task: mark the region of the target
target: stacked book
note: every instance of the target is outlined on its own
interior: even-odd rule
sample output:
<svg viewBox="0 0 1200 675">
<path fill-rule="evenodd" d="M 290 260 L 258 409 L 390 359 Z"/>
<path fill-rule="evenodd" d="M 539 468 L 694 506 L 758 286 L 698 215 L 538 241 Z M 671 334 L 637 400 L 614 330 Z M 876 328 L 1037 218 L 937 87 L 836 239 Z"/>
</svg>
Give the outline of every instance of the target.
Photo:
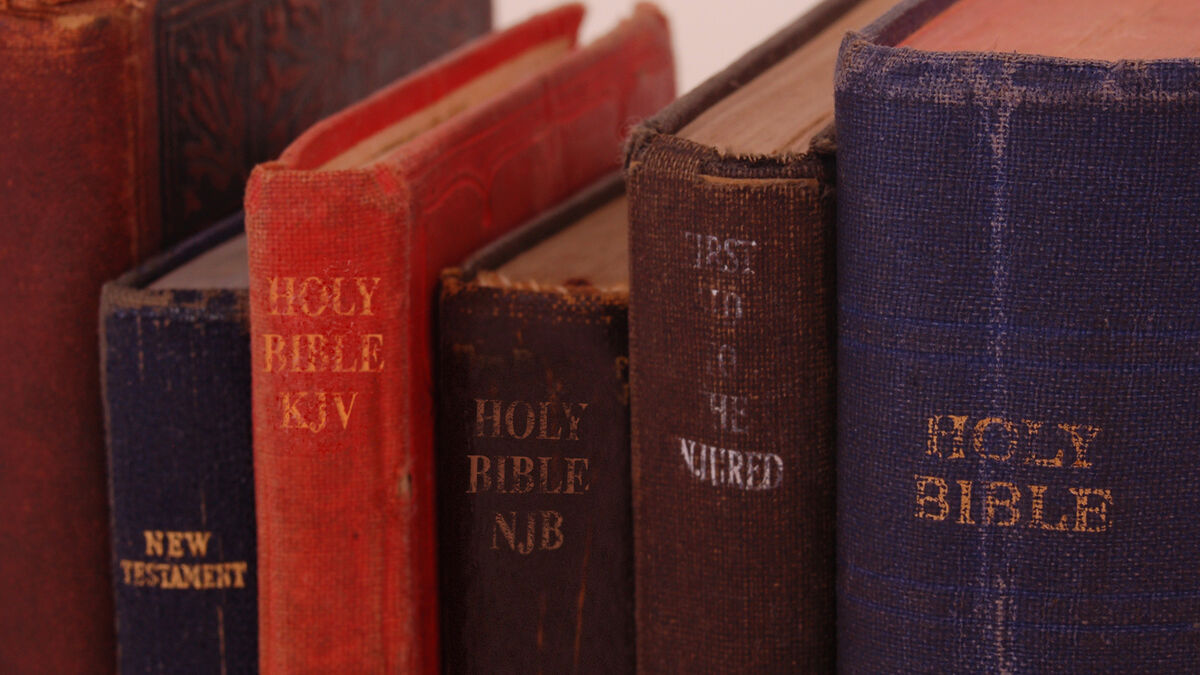
<svg viewBox="0 0 1200 675">
<path fill-rule="evenodd" d="M 1200 482 L 1188 479 L 1200 417 L 1200 50 L 1188 36 L 1200 15 L 1193 2 L 958 0 L 827 0 L 677 100 L 668 21 L 648 3 L 590 45 L 577 44 L 582 8 L 568 4 L 493 33 L 487 2 L 0 0 L 0 205 L 0 264 L 7 274 L 0 415 L 0 671 L 164 673 L 671 672 L 1190 672 L 1200 669 Z"/>
</svg>

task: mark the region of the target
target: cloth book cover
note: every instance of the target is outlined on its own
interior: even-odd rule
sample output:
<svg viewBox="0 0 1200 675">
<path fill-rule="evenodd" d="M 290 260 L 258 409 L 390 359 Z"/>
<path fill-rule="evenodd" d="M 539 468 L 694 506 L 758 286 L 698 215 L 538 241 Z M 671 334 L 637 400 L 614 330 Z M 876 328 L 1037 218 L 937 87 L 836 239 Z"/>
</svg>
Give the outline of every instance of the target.
<svg viewBox="0 0 1200 675">
<path fill-rule="evenodd" d="M 627 285 L 597 284 L 574 273 L 558 285 L 505 274 L 502 265 L 623 195 L 623 178 L 614 173 L 442 274 L 438 308 L 437 403 L 438 560 L 444 665 L 447 672 L 634 672 L 633 584 L 628 399 Z"/>
<path fill-rule="evenodd" d="M 0 140 L 0 203 L 6 218 L 0 236 L 0 265 L 13 281 L 0 304 L 8 320 L 0 333 L 0 347 L 7 356 L 0 368 L 0 466 L 0 576 L 13 581 L 0 587 L 0 670 L 11 672 L 111 671 L 115 662 L 96 315 L 100 286 L 159 248 L 239 209 L 247 171 L 256 162 L 276 154 L 301 129 L 488 27 L 491 13 L 487 0 L 455 0 L 451 2 L 295 0 L 0 0 Z"/>
<path fill-rule="evenodd" d="M 834 219 L 832 144 L 820 133 L 798 150 L 742 153 L 690 138 L 688 126 L 798 53 L 832 63 L 842 30 L 837 30 L 859 3 L 825 2 L 644 123 L 632 135 L 626 158 L 631 224 L 630 361 L 638 668 L 647 671 L 829 671 L 834 661 L 834 407 L 832 226 Z M 833 102 L 829 91 L 827 109 L 814 128 L 827 125 Z M 751 113 L 739 122 L 747 127 L 764 124 Z"/>
<path fill-rule="evenodd" d="M 124 673 L 257 672 L 257 579 L 251 438 L 249 322 L 247 288 L 172 289 L 153 288 L 150 283 L 242 233 L 242 218 L 239 213 L 103 286 L 100 315 L 102 376 L 109 457 L 109 485 L 119 670 Z"/>
<path fill-rule="evenodd" d="M 324 670 L 431 672 L 438 668 L 433 475 L 433 309 L 437 278 L 443 268 L 595 180 L 619 163 L 619 145 L 631 122 L 654 111 L 672 97 L 674 73 L 665 19 L 655 8 L 641 4 L 626 22 L 588 48 L 573 45 L 583 10 L 568 5 L 471 44 L 311 128 L 277 160 L 257 167 L 247 189 L 247 229 L 250 254 L 255 463 L 259 548 L 261 666 L 266 673 Z"/>
<path fill-rule="evenodd" d="M 1191 672 L 1200 664 L 1200 542 L 1194 517 L 1200 507 L 1200 481 L 1194 480 L 1200 387 L 1196 386 L 1200 329 L 1200 96 L 1200 64 L 1193 58 L 1112 61 L 989 52 L 933 52 L 896 46 L 952 2 L 906 2 L 870 29 L 846 37 L 837 67 L 838 219 L 839 667 L 847 672 Z M 1071 19 L 1084 25 L 1093 18 L 1084 11 Z"/>
</svg>

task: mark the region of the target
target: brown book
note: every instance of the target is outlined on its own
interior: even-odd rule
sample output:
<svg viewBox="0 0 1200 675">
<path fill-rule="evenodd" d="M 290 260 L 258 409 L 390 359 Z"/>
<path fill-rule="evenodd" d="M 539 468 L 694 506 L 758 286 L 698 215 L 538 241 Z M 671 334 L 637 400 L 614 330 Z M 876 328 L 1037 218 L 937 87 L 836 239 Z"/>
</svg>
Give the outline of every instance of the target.
<svg viewBox="0 0 1200 675">
<path fill-rule="evenodd" d="M 0 266 L 9 281 L 0 302 L 0 382 L 0 578 L 0 672 L 111 672 L 116 663 L 97 338 L 97 310 L 101 285 L 158 248 L 240 208 L 244 181 L 253 163 L 277 153 L 298 130 L 488 27 L 490 16 L 487 0 L 342 2 L 334 0 L 0 0 L 0 246 Z"/>
<path fill-rule="evenodd" d="M 645 671 L 808 672 L 832 670 L 834 659 L 834 405 L 832 228 L 835 216 L 832 159 L 833 66 L 843 33 L 866 24 L 889 6 L 891 0 L 827 1 L 635 130 L 626 155 L 631 228 L 630 350 L 638 668 Z"/>
<path fill-rule="evenodd" d="M 439 306 L 438 385 L 438 444 L 439 546 L 444 662 L 447 672 L 632 672 L 634 665 L 627 366 L 627 217 L 621 177 L 614 174 L 443 275 Z"/>
</svg>

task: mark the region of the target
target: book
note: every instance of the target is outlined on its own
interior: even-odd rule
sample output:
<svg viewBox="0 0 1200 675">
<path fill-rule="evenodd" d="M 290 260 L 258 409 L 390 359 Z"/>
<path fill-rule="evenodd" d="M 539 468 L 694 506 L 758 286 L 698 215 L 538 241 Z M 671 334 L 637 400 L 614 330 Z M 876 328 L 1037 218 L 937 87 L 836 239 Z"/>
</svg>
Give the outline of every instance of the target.
<svg viewBox="0 0 1200 675">
<path fill-rule="evenodd" d="M 626 158 L 631 224 L 630 363 L 638 668 L 649 671 L 825 671 L 834 665 L 834 392 L 832 227 L 834 219 L 833 146 L 826 131 L 832 121 L 832 68 L 843 32 L 866 24 L 890 5 L 882 1 L 823 3 L 640 126 L 632 135 Z"/>
<path fill-rule="evenodd" d="M 635 667 L 628 399 L 628 220 L 620 173 L 603 179 L 443 273 L 437 313 L 437 442 L 438 548 L 443 662 L 446 672 L 633 672 Z"/>
<path fill-rule="evenodd" d="M 839 388 L 839 668 L 852 672 L 1189 672 L 1199 664 L 1200 544 L 1192 516 L 1200 505 L 1200 487 L 1185 468 L 1195 463 L 1200 256 L 1196 79 L 1200 66 L 1192 29 L 1200 15 L 1195 3 L 1035 2 L 905 2 L 870 28 L 846 38 L 837 67 Z"/>
<path fill-rule="evenodd" d="M 245 240 L 239 213 L 108 283 L 102 288 L 100 317 L 102 377 L 108 452 L 112 559 L 120 672 L 257 672 L 257 582 L 250 401 L 250 353 Z"/>
<path fill-rule="evenodd" d="M 6 218 L 0 237 L 0 264 L 12 280 L 0 308 L 10 319 L 0 333 L 0 347 L 7 356 L 0 368 L 0 467 L 0 576 L 13 581 L 0 588 L 0 670 L 7 672 L 109 670 L 116 664 L 96 319 L 100 286 L 158 249 L 240 208 L 244 179 L 254 162 L 276 154 L 294 133 L 436 54 L 486 29 L 491 15 L 486 0 L 438 3 L 385 0 L 349 4 L 330 0 L 194 0 L 132 1 L 0 0 L 0 87 L 4 100 L 0 124 L 0 203 Z M 349 62 L 361 66 L 333 77 Z"/>
<path fill-rule="evenodd" d="M 276 160 L 256 167 L 247 190 L 256 493 L 258 515 L 261 667 L 268 673 L 294 669 L 426 672 L 438 667 L 433 476 L 433 308 L 438 273 L 472 251 L 590 183 L 619 164 L 619 145 L 629 123 L 662 106 L 673 94 L 673 67 L 665 18 L 651 5 L 639 5 L 630 19 L 586 49 L 573 45 L 583 9 L 570 4 L 473 43 L 308 130 Z"/>
</svg>

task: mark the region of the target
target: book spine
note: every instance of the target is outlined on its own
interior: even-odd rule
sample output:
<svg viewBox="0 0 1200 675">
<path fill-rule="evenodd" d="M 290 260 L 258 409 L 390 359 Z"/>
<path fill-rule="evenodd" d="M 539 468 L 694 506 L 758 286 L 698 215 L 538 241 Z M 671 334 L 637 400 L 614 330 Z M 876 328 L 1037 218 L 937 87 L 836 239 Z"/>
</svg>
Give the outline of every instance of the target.
<svg viewBox="0 0 1200 675">
<path fill-rule="evenodd" d="M 433 672 L 437 667 L 431 457 L 409 444 L 409 390 L 414 366 L 408 358 L 409 238 L 406 191 L 385 170 L 314 174 L 261 167 L 252 177 L 247 196 L 247 232 L 250 257 L 254 442 L 260 565 L 260 647 L 262 672 Z"/>
<path fill-rule="evenodd" d="M 0 467 L 0 575 L 7 581 L 0 585 L 0 672 L 110 672 L 115 666 L 104 453 L 98 371 L 96 312 L 101 284 L 125 270 L 156 244 L 144 227 L 156 207 L 146 148 L 152 139 L 148 29 L 141 3 L 99 2 L 78 5 L 23 2 L 0 2 L 0 90 L 4 101 L 0 122 L 0 206 L 5 222 L 0 231 L 0 267 L 8 280 L 0 304 L 5 320 L 0 337 Z"/>
<path fill-rule="evenodd" d="M 444 275 L 439 307 L 437 476 L 439 501 L 439 568 L 442 596 L 443 655 L 446 672 L 630 672 L 634 671 L 632 545 L 630 502 L 626 293 L 606 294 L 590 289 L 528 289 L 477 285 L 452 272 Z"/>
<path fill-rule="evenodd" d="M 854 36 L 844 45 L 837 73 L 839 381 L 839 667 L 849 672 L 1187 672 L 1200 663 L 1200 579 L 1194 572 L 1200 560 L 1200 483 L 1190 477 L 1197 455 L 1200 352 L 1200 196 L 1195 167 L 1200 159 L 1195 61 L 1103 63 L 1000 54 L 933 54 L 883 47 Z"/>
<path fill-rule="evenodd" d="M 257 579 L 250 413 L 250 365 L 247 299 L 244 291 L 147 291 L 113 283 L 104 288 L 101 313 L 103 375 L 108 441 L 113 553 L 112 570 L 116 604 L 119 670 L 126 673 L 220 672 L 257 672 Z"/>
<path fill-rule="evenodd" d="M 630 338 L 638 668 L 652 672 L 672 670 L 829 670 L 833 660 L 833 386 L 830 234 L 833 212 L 828 170 L 816 159 L 792 162 L 718 157 L 715 151 L 672 136 L 639 136 L 628 162 L 631 229 Z"/>
</svg>

